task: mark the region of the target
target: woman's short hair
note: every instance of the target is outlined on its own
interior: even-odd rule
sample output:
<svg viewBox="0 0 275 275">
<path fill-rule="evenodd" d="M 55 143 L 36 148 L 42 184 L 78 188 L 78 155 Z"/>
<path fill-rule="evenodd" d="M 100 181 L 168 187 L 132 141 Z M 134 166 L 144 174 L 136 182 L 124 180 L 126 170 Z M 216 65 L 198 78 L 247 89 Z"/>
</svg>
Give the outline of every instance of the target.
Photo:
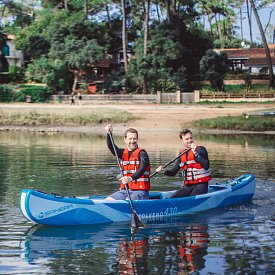
<svg viewBox="0 0 275 275">
<path fill-rule="evenodd" d="M 180 139 L 182 139 L 182 135 L 183 136 L 189 133 L 192 135 L 192 134 L 191 130 L 187 129 L 182 129 L 179 134 Z"/>
</svg>

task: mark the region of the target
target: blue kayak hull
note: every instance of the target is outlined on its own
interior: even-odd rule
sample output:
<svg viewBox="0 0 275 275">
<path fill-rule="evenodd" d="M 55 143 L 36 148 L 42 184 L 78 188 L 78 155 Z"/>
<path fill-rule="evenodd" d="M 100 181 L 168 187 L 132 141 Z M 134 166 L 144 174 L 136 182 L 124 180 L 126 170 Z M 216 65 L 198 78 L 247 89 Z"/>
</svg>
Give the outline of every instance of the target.
<svg viewBox="0 0 275 275">
<path fill-rule="evenodd" d="M 32 222 L 38 224 L 57 226 L 82 225 L 128 221 L 131 219 L 131 208 L 128 200 L 103 200 L 106 198 L 101 196 L 73 197 L 67 197 L 54 194 L 50 194 L 35 190 L 22 190 L 20 198 L 20 208 L 23 215 Z M 248 202 L 251 201 L 255 191 L 255 180 L 253 175 L 246 174 L 242 176 L 229 181 L 209 186 L 209 192 L 202 195 L 178 198 L 168 198 L 172 195 L 173 191 L 163 192 L 150 192 L 150 200 L 133 200 L 134 208 L 142 221 L 150 220 L 160 220 L 166 217 L 181 215 L 205 211 L 210 209 Z"/>
</svg>

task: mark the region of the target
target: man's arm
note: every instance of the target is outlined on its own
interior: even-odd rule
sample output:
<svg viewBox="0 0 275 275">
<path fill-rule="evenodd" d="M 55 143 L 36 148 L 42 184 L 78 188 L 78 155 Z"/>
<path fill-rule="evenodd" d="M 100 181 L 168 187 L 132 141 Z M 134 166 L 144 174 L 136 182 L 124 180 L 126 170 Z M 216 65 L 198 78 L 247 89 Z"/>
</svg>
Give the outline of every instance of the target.
<svg viewBox="0 0 275 275">
<path fill-rule="evenodd" d="M 176 161 L 174 165 L 170 170 L 167 170 L 163 173 L 167 176 L 175 176 L 177 174 L 180 169 L 180 162 L 181 164 L 180 156 Z"/>
<path fill-rule="evenodd" d="M 115 154 L 112 144 L 109 134 L 107 134 L 107 140 L 106 138 L 107 142 L 107 145 L 112 154 L 115 156 Z M 124 149 L 122 149 L 118 148 L 114 143 L 118 157 L 121 159 Z"/>
<path fill-rule="evenodd" d="M 141 177 L 144 173 L 148 164 L 150 163 L 149 160 L 149 158 L 147 152 L 145 150 L 141 150 L 139 158 L 140 158 L 140 165 L 136 172 L 133 174 L 132 174 L 131 178 L 134 180 L 136 180 Z"/>
<path fill-rule="evenodd" d="M 196 162 L 197 162 L 202 165 L 202 167 L 206 170 L 208 170 L 210 166 L 210 163 L 208 157 L 208 153 L 205 147 L 201 146 L 199 147 L 198 147 L 195 154 L 195 158 Z"/>
</svg>

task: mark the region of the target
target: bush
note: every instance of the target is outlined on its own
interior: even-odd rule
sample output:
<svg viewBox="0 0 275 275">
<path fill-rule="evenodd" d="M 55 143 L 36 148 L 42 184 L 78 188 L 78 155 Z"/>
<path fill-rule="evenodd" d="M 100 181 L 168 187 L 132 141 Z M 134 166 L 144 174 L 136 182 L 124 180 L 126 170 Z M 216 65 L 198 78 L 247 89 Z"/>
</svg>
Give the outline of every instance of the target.
<svg viewBox="0 0 275 275">
<path fill-rule="evenodd" d="M 21 82 L 19 81 L 23 81 L 25 72 L 25 69 L 15 66 L 10 66 L 9 69 L 9 73 L 10 81 L 16 83 Z"/>
<path fill-rule="evenodd" d="M 0 85 L 0 102 L 9 102 L 14 101 L 15 96 L 14 95 L 13 88 L 15 88 L 11 85 Z"/>
<path fill-rule="evenodd" d="M 26 100 L 26 96 L 31 96 L 31 102 L 43 102 L 48 99 L 49 93 L 50 93 L 47 87 L 43 86 L 31 85 L 24 85 L 20 86 L 18 91 L 16 92 L 15 101 L 20 102 L 25 102 Z"/>
<path fill-rule="evenodd" d="M 222 91 L 224 87 L 223 83 L 223 79 L 228 69 L 226 62 L 227 59 L 226 54 L 223 53 L 219 54 L 209 49 L 201 59 L 200 62 L 200 69 L 201 75 L 203 75 L 206 80 L 209 80 L 213 88 L 218 91 Z"/>
<path fill-rule="evenodd" d="M 240 84 L 232 85 L 226 84 L 228 85 L 224 85 L 224 92 L 229 93 L 256 93 L 254 92 L 258 93 L 275 92 L 275 89 L 270 88 L 268 85 L 262 84 L 251 84 L 251 85 L 248 92 L 247 90 L 247 86 L 244 84 Z M 201 85 L 199 88 L 201 92 L 206 93 L 211 93 L 215 92 L 215 89 L 209 85 Z"/>
</svg>

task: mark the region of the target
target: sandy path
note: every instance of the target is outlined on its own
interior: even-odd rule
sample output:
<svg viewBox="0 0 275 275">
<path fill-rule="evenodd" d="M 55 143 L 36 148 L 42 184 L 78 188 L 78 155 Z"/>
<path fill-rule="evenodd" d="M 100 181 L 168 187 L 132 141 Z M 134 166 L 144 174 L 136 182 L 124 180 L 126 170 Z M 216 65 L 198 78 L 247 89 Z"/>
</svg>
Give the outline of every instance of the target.
<svg viewBox="0 0 275 275">
<path fill-rule="evenodd" d="M 184 127 L 191 127 L 191 123 L 192 121 L 204 118 L 212 118 L 220 116 L 235 116 L 254 111 L 275 108 L 275 104 L 259 104 L 255 103 L 243 104 L 218 104 L 206 105 L 184 104 L 177 105 L 167 104 L 163 104 L 159 105 L 155 104 L 133 104 L 129 103 L 119 104 L 94 104 L 79 106 L 73 106 L 66 104 L 30 104 L 23 103 L 19 104 L 0 104 L 0 109 L 31 110 L 39 109 L 53 112 L 62 110 L 68 112 L 88 111 L 95 108 L 112 108 L 124 110 L 132 114 L 139 119 L 123 124 L 114 125 L 117 133 L 122 132 L 129 127 L 137 128 L 141 132 L 151 133 L 162 132 L 162 133 L 169 132 L 177 132 Z M 65 127 L 54 127 L 57 131 L 85 132 L 104 133 L 104 125 L 97 125 L 95 126 Z"/>
</svg>

